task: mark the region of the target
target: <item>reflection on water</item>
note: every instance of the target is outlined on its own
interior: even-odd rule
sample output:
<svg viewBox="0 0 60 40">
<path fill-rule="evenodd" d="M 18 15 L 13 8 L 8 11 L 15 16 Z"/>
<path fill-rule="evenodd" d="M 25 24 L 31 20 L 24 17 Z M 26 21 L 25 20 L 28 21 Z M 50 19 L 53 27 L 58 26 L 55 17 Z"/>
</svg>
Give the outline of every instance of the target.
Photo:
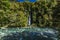
<svg viewBox="0 0 60 40">
<path fill-rule="evenodd" d="M 42 37 L 43 40 L 43 37 L 52 38 L 53 40 L 58 40 L 57 35 L 58 35 L 58 31 L 55 30 L 50 28 L 6 28 L 6 29 L 0 29 L 0 39 L 2 39 L 4 36 L 7 37 L 9 34 L 11 39 L 11 36 L 13 36 L 14 37 L 16 35 L 16 39 L 18 35 L 20 38 L 18 38 L 19 40 L 23 40 L 24 38 L 21 37 L 19 35 L 22 35 L 22 36 L 25 35 L 25 39 L 27 35 L 29 37 L 28 35 L 30 35 L 30 37 L 32 37 L 31 40 L 33 40 L 35 36 L 34 35 L 38 35 L 40 38 Z M 10 40 L 7 38 L 3 40 L 7 40 L 7 39 Z M 19 33 L 22 33 L 22 34 L 19 34 Z M 13 40 L 12 38 L 11 40 Z M 48 40 L 50 40 L 50 39 L 48 39 Z M 47 40 L 47 39 L 44 39 Z M 14 34 L 15 33 L 15 35 Z M 42 36 L 44 36 L 42 37 Z M 23 33 L 24 33 L 24 34 Z M 18 34 L 19 34 L 19 35 Z M 13 36 L 14 35 L 14 36 Z M 40 36 L 39 36 L 40 35 Z M 37 38 L 37 37 L 36 37 Z M 38 38 L 39 39 L 39 38 Z"/>
</svg>

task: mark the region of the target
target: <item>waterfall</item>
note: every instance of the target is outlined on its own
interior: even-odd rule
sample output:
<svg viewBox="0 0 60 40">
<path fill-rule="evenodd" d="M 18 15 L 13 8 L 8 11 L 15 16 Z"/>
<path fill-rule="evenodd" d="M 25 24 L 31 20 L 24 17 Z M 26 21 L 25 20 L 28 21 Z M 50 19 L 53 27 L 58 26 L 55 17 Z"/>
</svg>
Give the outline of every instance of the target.
<svg viewBox="0 0 60 40">
<path fill-rule="evenodd" d="M 28 20 L 28 24 L 30 27 L 31 23 L 31 17 L 29 15 Z"/>
</svg>

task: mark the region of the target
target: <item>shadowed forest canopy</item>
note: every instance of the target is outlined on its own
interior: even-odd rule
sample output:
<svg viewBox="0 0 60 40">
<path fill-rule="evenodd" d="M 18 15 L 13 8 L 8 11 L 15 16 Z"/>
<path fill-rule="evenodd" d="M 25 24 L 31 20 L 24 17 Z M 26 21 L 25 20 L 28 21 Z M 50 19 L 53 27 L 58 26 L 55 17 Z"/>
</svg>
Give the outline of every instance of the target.
<svg viewBox="0 0 60 40">
<path fill-rule="evenodd" d="M 48 0 L 39 0 L 40 1 L 34 2 L 34 3 L 30 3 L 30 2 L 23 2 L 21 3 L 21 2 L 17 2 L 13 0 L 13 1 L 12 0 L 0 0 L 0 27 L 25 27 L 28 26 L 28 18 L 31 13 L 31 19 L 32 21 L 31 22 L 32 22 L 32 26 L 45 27 L 45 26 L 50 26 L 50 27 L 54 26 L 54 25 L 59 27 L 60 26 L 59 23 L 60 23 L 60 21 L 58 21 L 59 20 L 59 18 L 57 19 L 57 22 L 54 19 L 56 19 L 56 17 L 55 16 L 56 14 L 58 15 L 59 13 L 56 10 L 57 10 L 57 8 L 58 6 L 57 6 L 57 1 L 56 0 L 50 0 L 48 1 Z M 55 13 L 54 11 L 56 11 Z M 59 8 L 58 9 L 59 9 Z M 58 16 L 57 17 L 58 17 Z M 59 23 L 58 22 L 59 22 Z M 56 25 L 55 25 L 56 24 Z"/>
</svg>

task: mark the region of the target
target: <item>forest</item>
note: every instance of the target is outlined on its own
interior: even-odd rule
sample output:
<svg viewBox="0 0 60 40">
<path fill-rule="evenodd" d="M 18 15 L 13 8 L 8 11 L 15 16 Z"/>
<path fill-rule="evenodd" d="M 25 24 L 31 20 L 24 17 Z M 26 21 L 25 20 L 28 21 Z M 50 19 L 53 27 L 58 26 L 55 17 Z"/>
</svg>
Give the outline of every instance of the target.
<svg viewBox="0 0 60 40">
<path fill-rule="evenodd" d="M 58 27 L 59 29 L 60 25 L 60 16 L 59 18 L 60 14 L 60 4 L 59 6 L 60 2 L 56 0 L 48 0 L 50 1 L 46 0 L 40 0 L 36 2 L 30 3 L 32 2 L 24 2 L 20 3 L 22 2 L 16 2 L 15 0 L 11 1 L 13 0 L 0 0 L 0 27 L 28 27 L 29 25 L 28 24 L 28 20 L 30 15 L 31 21 L 30 20 L 31 24 L 30 26 L 37 27 L 35 26 L 40 27 Z"/>
</svg>

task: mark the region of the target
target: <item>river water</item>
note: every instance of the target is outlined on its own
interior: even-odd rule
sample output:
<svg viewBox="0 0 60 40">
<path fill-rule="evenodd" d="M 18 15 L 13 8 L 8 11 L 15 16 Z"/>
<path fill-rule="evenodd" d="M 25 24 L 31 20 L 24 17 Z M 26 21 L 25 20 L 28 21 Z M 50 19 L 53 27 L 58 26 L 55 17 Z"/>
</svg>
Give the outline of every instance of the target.
<svg viewBox="0 0 60 40">
<path fill-rule="evenodd" d="M 30 33 L 31 32 L 35 32 L 32 34 L 36 33 L 36 32 L 46 37 L 48 37 L 48 36 L 54 39 L 54 40 L 58 40 L 58 36 L 57 38 L 58 34 L 58 31 L 54 30 L 56 29 L 48 28 L 8 28 L 4 29 L 0 29 L 0 40 L 3 40 L 3 37 L 8 35 L 12 33 L 17 33 L 17 32 L 21 33 L 25 31 Z M 21 40 L 21 38 L 19 39 Z M 5 40 L 7 40 L 6 38 Z M 30 35 L 30 34 L 29 33 L 29 35 Z M 44 34 L 45 34 L 46 35 L 44 35 Z M 13 35 L 12 34 L 12 36 L 13 36 Z M 8 38 L 8 40 L 9 40 L 9 39 Z M 12 38 L 12 40 L 13 40 L 13 39 Z"/>
</svg>

